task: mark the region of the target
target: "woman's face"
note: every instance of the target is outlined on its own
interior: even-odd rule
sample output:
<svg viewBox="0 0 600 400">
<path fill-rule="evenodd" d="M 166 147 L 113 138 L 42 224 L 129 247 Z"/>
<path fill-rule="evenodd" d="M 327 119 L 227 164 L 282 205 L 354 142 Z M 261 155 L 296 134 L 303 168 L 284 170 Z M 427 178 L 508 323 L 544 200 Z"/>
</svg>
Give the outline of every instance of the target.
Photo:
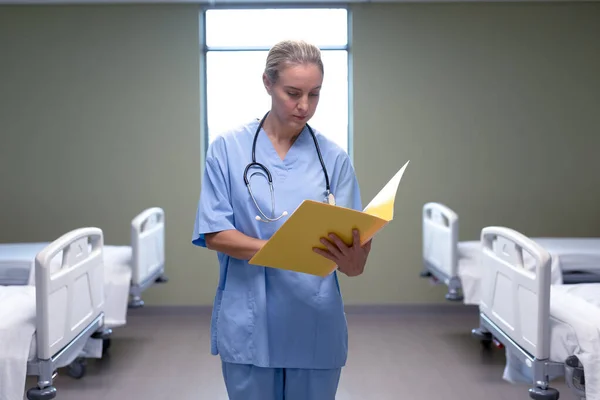
<svg viewBox="0 0 600 400">
<path fill-rule="evenodd" d="M 314 64 L 301 64 L 288 66 L 279 71 L 279 78 L 273 85 L 265 74 L 263 79 L 268 92 L 272 98 L 272 113 L 276 114 L 278 120 L 286 127 L 293 129 L 301 129 L 313 116 L 317 108 L 323 76 L 318 66 Z"/>
</svg>

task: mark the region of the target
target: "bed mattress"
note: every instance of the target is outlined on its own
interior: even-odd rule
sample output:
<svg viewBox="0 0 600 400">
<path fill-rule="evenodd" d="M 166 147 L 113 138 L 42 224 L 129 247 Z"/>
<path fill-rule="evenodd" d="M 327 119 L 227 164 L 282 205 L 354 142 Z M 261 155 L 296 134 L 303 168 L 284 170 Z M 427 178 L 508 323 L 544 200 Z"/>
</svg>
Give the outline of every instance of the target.
<svg viewBox="0 0 600 400">
<path fill-rule="evenodd" d="M 0 285 L 27 285 L 30 281 L 30 274 L 34 268 L 35 262 L 35 257 L 43 248 L 47 246 L 47 243 L 4 243 L 0 245 Z"/>
<path fill-rule="evenodd" d="M 556 258 L 563 274 L 575 271 L 596 271 L 600 274 L 600 238 L 534 238 L 535 241 L 549 252 L 553 258 Z"/>
<path fill-rule="evenodd" d="M 556 285 L 551 288 L 550 325 L 550 357 L 551 361 L 563 363 L 570 355 L 576 355 L 584 366 L 586 382 L 586 400 L 600 400 L 600 283 L 589 283 L 574 285 Z M 507 349 L 507 362 L 504 374 L 504 379 L 511 382 L 532 382 L 531 370 L 527 368 L 514 357 Z"/>
</svg>

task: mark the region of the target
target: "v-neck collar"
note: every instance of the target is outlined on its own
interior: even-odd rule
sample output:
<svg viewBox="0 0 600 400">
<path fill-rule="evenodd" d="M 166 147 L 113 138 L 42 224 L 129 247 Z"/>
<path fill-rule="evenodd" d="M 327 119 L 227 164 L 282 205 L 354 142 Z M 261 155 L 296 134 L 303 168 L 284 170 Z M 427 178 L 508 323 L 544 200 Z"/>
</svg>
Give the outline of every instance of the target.
<svg viewBox="0 0 600 400">
<path fill-rule="evenodd" d="M 263 140 L 262 146 L 268 148 L 267 152 L 272 160 L 275 166 L 281 166 L 287 168 L 292 166 L 299 158 L 299 150 L 304 144 L 310 134 L 306 131 L 309 129 L 305 126 L 287 152 L 283 160 L 281 158 L 277 152 L 271 140 L 268 136 L 265 130 L 261 127 L 259 134 L 259 140 Z"/>
</svg>

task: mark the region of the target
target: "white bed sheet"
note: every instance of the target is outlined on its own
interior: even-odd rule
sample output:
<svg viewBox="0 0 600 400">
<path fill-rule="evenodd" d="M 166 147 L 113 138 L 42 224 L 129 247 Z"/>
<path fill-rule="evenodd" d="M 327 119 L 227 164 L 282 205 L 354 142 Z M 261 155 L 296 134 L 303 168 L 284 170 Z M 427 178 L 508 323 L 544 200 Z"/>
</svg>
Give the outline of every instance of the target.
<svg viewBox="0 0 600 400">
<path fill-rule="evenodd" d="M 35 296 L 35 288 L 31 286 L 0 286 L 0 400 L 14 400 L 23 398 L 27 366 L 27 361 L 32 359 L 35 355 L 36 346 L 35 333 L 35 317 L 36 313 Z"/>
<path fill-rule="evenodd" d="M 586 400 L 600 400 L 600 283 L 590 283 L 589 284 L 559 285 L 551 287 L 550 326 L 550 357 L 551 361 L 563 363 L 570 355 L 576 355 L 584 367 L 586 386 Z M 507 362 L 503 378 L 510 382 L 532 382 L 531 370 L 526 367 L 507 351 Z"/>
<path fill-rule="evenodd" d="M 34 286 L 0 286 L 0 400 L 9 400 L 22 399 L 25 392 L 25 385 L 27 369 L 27 363 L 35 360 L 37 353 L 36 322 L 36 295 Z M 59 368 L 64 367 L 72 362 L 76 357 L 101 358 L 102 354 L 102 339 L 90 339 L 76 344 L 71 359 L 64 360 L 63 364 L 56 366 Z"/>
<path fill-rule="evenodd" d="M 105 266 L 104 270 L 105 290 L 105 324 L 109 329 L 125 325 L 127 312 L 130 285 L 132 274 L 132 248 L 128 246 L 103 246 Z M 50 243 L 5 243 L 0 245 L 0 285 L 10 286 L 15 285 L 24 285 L 28 282 L 35 283 L 35 256 Z M 3 281 L 3 277 L 10 275 L 14 276 L 27 277 L 25 282 L 16 283 L 14 278 L 9 278 Z"/>
<path fill-rule="evenodd" d="M 106 327 L 111 328 L 122 326 L 126 324 L 130 285 L 132 276 L 132 250 L 130 246 L 104 246 L 105 272 L 104 278 L 105 304 L 105 323 Z"/>
<path fill-rule="evenodd" d="M 479 305 L 481 298 L 482 292 L 480 283 L 482 278 L 480 265 L 476 259 L 468 258 L 460 258 L 458 266 L 459 270 L 458 274 L 461 282 L 461 286 L 463 297 L 463 303 L 467 305 Z"/>
</svg>

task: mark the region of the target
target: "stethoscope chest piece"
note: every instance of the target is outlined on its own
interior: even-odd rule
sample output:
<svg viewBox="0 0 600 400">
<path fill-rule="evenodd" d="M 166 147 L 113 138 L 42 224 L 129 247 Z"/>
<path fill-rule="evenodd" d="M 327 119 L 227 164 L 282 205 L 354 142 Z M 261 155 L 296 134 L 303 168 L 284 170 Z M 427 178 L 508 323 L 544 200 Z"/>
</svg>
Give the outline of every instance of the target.
<svg viewBox="0 0 600 400">
<path fill-rule="evenodd" d="M 334 193 L 329 193 L 327 197 L 327 203 L 330 205 L 335 206 L 336 204 L 335 198 L 333 194 Z"/>
</svg>

